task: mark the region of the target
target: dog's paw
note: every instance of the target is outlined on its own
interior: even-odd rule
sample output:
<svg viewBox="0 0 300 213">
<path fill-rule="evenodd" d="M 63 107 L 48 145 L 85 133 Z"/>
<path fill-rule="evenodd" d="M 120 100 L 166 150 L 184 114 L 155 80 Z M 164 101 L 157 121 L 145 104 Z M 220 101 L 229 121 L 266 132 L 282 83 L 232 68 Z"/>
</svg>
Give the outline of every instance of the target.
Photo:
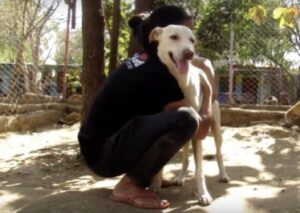
<svg viewBox="0 0 300 213">
<path fill-rule="evenodd" d="M 182 186 L 184 182 L 184 178 L 180 176 L 175 177 L 172 181 L 174 184 L 174 185 L 181 186 Z"/>
<path fill-rule="evenodd" d="M 219 182 L 224 183 L 228 183 L 230 181 L 230 177 L 225 173 L 226 174 L 220 175 L 220 177 Z"/>
<path fill-rule="evenodd" d="M 210 194 L 207 192 L 207 193 L 200 195 L 196 196 L 198 197 L 198 201 L 199 205 L 203 206 L 207 206 L 210 205 L 213 200 Z"/>
</svg>

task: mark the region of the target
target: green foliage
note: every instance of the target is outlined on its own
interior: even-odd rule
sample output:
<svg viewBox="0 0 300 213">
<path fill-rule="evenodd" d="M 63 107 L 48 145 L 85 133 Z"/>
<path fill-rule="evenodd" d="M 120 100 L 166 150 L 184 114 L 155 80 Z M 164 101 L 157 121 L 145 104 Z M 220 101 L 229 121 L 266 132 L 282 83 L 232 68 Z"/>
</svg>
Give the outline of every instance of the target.
<svg viewBox="0 0 300 213">
<path fill-rule="evenodd" d="M 80 28 L 70 31 L 69 44 L 68 64 L 74 64 L 81 65 L 82 63 L 82 56 L 83 52 L 82 41 L 82 32 Z M 56 47 L 55 60 L 57 64 L 64 64 L 65 46 L 65 40 L 66 32 L 65 30 L 56 33 L 57 38 L 56 39 Z"/>
<path fill-rule="evenodd" d="M 279 24 L 280 28 L 284 28 L 285 26 L 293 28 L 295 27 L 295 19 L 298 15 L 298 8 L 295 6 L 291 7 L 280 7 L 276 8 L 273 12 L 273 18 L 277 20 L 279 20 Z"/>
<path fill-rule="evenodd" d="M 131 5 L 126 3 L 125 1 L 121 1 L 121 23 L 120 27 L 119 44 L 119 52 L 118 50 L 119 56 L 119 61 L 120 61 L 124 60 L 127 56 L 130 38 L 131 31 L 128 25 L 128 21 L 130 18 L 132 14 L 132 9 Z"/>
<path fill-rule="evenodd" d="M 215 0 L 207 4 L 204 17 L 201 21 L 197 33 L 198 38 L 200 41 L 200 46 L 198 50 L 202 55 L 211 59 L 220 59 L 228 58 L 229 43 L 230 37 L 230 24 L 234 32 L 234 53 L 236 63 L 254 63 L 258 62 L 267 63 L 282 67 L 287 68 L 292 64 L 284 58 L 286 53 L 292 50 L 292 46 L 289 42 L 290 39 L 287 34 L 279 29 L 278 25 L 274 19 L 268 15 L 283 2 L 279 0 L 261 1 L 257 0 L 257 1 L 248 0 L 236 1 Z"/>
<path fill-rule="evenodd" d="M 79 93 L 78 88 L 82 88 L 81 87 L 80 75 L 82 71 L 82 67 L 68 67 L 68 73 L 66 75 L 67 88 L 68 94 L 69 95 L 76 93 Z"/>
<path fill-rule="evenodd" d="M 235 37 L 244 34 L 247 26 L 247 21 L 244 17 L 245 12 L 247 12 L 252 2 L 249 0 L 236 1 L 232 0 L 228 1 L 222 0 L 218 0 L 216 1 L 212 1 L 206 5 L 204 12 L 204 17 L 201 21 L 198 27 L 197 35 L 200 42 L 201 47 L 199 49 L 202 55 L 211 59 L 215 59 L 226 58 L 228 54 L 230 33 L 230 24 L 232 23 L 234 26 Z"/>
<path fill-rule="evenodd" d="M 264 6 L 261 5 L 257 5 L 249 9 L 248 13 L 245 14 L 246 19 L 251 19 L 258 25 L 262 25 L 265 21 L 265 17 L 266 19 L 267 12 Z"/>
<path fill-rule="evenodd" d="M 120 30 L 118 42 L 119 42 L 118 49 L 118 59 L 119 63 L 125 59 L 126 58 L 127 58 L 128 49 L 130 41 L 131 30 L 128 24 L 128 20 L 131 18 L 133 9 L 131 4 L 130 4 L 125 1 L 121 1 L 121 17 Z M 106 0 L 105 3 L 106 26 L 106 31 L 105 48 L 105 72 L 107 75 L 109 63 L 110 49 L 111 44 L 110 46 L 111 39 L 110 35 L 112 23 L 113 5 L 113 0 Z"/>
<path fill-rule="evenodd" d="M 293 28 L 295 27 L 295 19 L 298 15 L 298 9 L 295 5 L 290 7 L 278 7 L 273 10 L 273 14 L 272 16 L 274 19 L 279 21 L 279 24 L 280 28 L 284 28 L 285 26 Z M 251 8 L 250 8 L 246 16 L 248 19 L 252 19 L 256 24 L 261 25 L 266 17 L 267 13 L 265 6 L 261 5 L 257 5 Z"/>
<path fill-rule="evenodd" d="M 197 22 L 203 17 L 203 10 L 206 3 L 207 2 L 209 1 L 205 0 L 190 0 L 186 1 L 180 0 L 156 0 L 154 1 L 155 7 L 158 7 L 162 5 L 177 5 L 187 9 L 192 13 L 195 19 L 196 24 L 197 26 Z"/>
<path fill-rule="evenodd" d="M 0 7 L 0 29 L 1 27 L 0 36 L 0 58 L 1 62 L 5 62 L 10 63 L 14 62 L 16 57 L 18 43 L 20 38 L 18 35 L 20 34 L 20 29 L 18 28 L 20 24 L 20 14 L 18 10 L 20 9 L 20 5 L 14 5 L 14 1 L 5 0 L 1 2 Z"/>
<path fill-rule="evenodd" d="M 291 7 L 283 6 L 278 6 L 278 4 L 274 4 L 272 5 L 263 5 L 259 6 L 267 10 L 268 7 L 268 11 L 266 17 L 268 20 L 268 25 L 263 26 L 263 28 L 272 26 L 272 33 L 269 39 L 264 43 L 269 45 L 260 44 L 260 48 L 264 51 L 269 52 L 269 56 L 271 56 L 271 59 L 274 63 L 274 59 L 276 60 L 275 64 L 279 65 L 285 68 L 290 68 L 293 62 L 283 59 L 287 52 L 293 52 L 291 51 L 297 52 L 300 58 L 300 43 L 297 41 L 300 41 L 299 25 L 300 19 L 298 10 L 297 6 L 289 6 Z M 252 16 L 251 19 L 256 23 Z M 271 50 L 274 53 L 270 53 Z"/>
<path fill-rule="evenodd" d="M 14 63 L 16 59 L 17 55 L 20 50 L 20 46 L 24 44 L 24 50 L 23 54 L 24 58 L 27 63 L 33 63 L 32 51 L 35 45 L 39 45 L 35 41 L 37 34 L 37 29 L 41 27 L 41 18 L 45 16 L 45 12 L 48 8 L 42 4 L 38 6 L 36 0 L 28 0 L 27 9 L 24 17 L 23 15 L 24 7 L 24 1 L 19 2 L 16 4 L 17 1 L 7 0 L 0 1 L 0 61 L 8 63 Z M 42 35 L 46 32 L 49 33 L 58 24 L 50 21 L 43 27 L 43 31 Z M 47 49 L 49 45 L 44 45 L 49 38 L 46 36 L 42 36 L 41 40 L 42 45 L 38 47 L 40 48 L 39 53 L 43 53 Z"/>
</svg>

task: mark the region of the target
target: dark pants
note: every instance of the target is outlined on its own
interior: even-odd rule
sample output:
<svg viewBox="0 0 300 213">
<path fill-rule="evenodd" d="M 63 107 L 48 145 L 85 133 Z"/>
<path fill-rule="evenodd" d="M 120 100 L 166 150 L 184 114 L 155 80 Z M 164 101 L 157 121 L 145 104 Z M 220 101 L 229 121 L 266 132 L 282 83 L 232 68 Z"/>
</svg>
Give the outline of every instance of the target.
<svg viewBox="0 0 300 213">
<path fill-rule="evenodd" d="M 153 115 L 135 117 L 116 133 L 108 139 L 102 149 L 99 160 L 93 169 L 98 174 L 105 177 L 113 177 L 125 173 L 134 181 L 138 184 L 145 187 L 149 185 L 151 180 L 163 167 L 170 159 L 174 155 L 178 152 L 183 145 L 193 136 L 198 126 L 197 114 L 193 109 L 187 108 L 181 108 L 177 110 L 166 111 Z"/>
</svg>

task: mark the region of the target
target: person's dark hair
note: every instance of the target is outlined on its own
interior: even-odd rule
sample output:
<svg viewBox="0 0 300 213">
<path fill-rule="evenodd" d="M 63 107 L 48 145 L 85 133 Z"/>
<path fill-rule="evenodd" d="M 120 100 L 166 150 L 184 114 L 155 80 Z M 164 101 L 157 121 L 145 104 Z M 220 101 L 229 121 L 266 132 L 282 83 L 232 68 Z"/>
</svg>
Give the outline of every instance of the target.
<svg viewBox="0 0 300 213">
<path fill-rule="evenodd" d="M 146 14 L 133 16 L 128 23 L 132 29 L 135 37 L 142 45 L 144 49 L 148 50 L 152 50 L 156 48 L 156 44 L 149 42 L 148 37 L 152 29 L 156 27 L 164 27 L 171 24 L 180 24 L 184 21 L 193 17 L 188 11 L 181 7 L 172 5 L 165 5 L 155 9 L 147 18 Z"/>
</svg>

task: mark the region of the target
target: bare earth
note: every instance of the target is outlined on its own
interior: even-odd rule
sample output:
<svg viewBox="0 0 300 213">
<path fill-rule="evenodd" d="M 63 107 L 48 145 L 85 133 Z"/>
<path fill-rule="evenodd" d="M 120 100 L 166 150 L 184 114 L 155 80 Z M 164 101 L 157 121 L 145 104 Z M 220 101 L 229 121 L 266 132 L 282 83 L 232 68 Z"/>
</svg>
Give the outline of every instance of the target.
<svg viewBox="0 0 300 213">
<path fill-rule="evenodd" d="M 194 164 L 190 164 L 188 177 L 183 187 L 173 187 L 161 190 L 160 197 L 167 199 L 171 202 L 171 207 L 162 211 L 136 209 L 128 205 L 114 202 L 109 199 L 112 189 L 120 177 L 112 179 L 104 179 L 94 176 L 84 165 L 78 157 L 79 150 L 76 138 L 79 125 L 58 129 L 54 128 L 46 131 L 23 134 L 10 133 L 0 134 L 0 212 L 28 212 L 32 213 L 49 212 L 101 212 L 105 213 L 114 212 L 118 213 L 145 212 L 215 212 L 227 213 L 256 212 L 263 213 L 268 212 L 293 213 L 300 212 L 300 133 L 274 125 L 260 125 L 236 128 L 222 127 L 224 141 L 223 150 L 226 168 L 231 178 L 230 184 L 218 183 L 218 171 L 216 161 L 208 157 L 214 155 L 214 144 L 211 135 L 204 142 L 204 153 L 206 157 L 204 163 L 204 169 L 207 179 L 208 188 L 215 201 L 208 207 L 199 206 L 194 195 L 195 187 L 193 176 Z M 171 161 L 165 169 L 166 177 L 171 178 L 179 172 L 180 166 L 181 153 L 177 154 Z"/>
</svg>

